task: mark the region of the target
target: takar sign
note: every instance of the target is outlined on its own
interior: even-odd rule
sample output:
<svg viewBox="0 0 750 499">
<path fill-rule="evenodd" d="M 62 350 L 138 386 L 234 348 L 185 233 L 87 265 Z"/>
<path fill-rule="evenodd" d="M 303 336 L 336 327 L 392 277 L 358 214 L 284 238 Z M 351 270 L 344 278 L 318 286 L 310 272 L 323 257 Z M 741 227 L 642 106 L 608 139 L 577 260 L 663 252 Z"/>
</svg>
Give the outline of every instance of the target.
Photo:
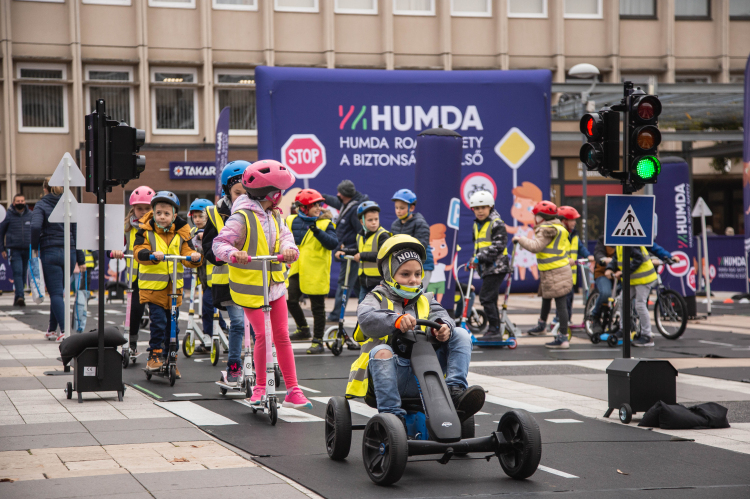
<svg viewBox="0 0 750 499">
<path fill-rule="evenodd" d="M 214 180 L 216 176 L 215 162 L 197 162 L 173 161 L 169 163 L 170 180 Z"/>
</svg>

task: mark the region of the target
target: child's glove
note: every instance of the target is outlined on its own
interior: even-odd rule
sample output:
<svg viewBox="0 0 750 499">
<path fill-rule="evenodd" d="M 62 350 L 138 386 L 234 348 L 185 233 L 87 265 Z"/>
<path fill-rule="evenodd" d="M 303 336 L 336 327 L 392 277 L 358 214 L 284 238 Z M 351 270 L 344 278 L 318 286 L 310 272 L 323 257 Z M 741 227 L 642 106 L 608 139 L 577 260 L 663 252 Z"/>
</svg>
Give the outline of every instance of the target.
<svg viewBox="0 0 750 499">
<path fill-rule="evenodd" d="M 314 223 L 309 226 L 309 230 L 313 232 L 313 234 L 318 234 L 316 233 L 320 232 L 320 228 L 315 224 Z"/>
</svg>

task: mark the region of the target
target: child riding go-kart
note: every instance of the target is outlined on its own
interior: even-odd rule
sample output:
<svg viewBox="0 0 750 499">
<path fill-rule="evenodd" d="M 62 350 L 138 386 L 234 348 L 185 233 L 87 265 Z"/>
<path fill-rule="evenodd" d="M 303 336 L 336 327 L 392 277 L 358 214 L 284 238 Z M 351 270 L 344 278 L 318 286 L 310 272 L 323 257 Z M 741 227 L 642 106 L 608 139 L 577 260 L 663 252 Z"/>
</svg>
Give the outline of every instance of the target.
<svg viewBox="0 0 750 499">
<path fill-rule="evenodd" d="M 498 430 L 485 437 L 474 438 L 474 416 L 484 405 L 484 390 L 477 386 L 467 387 L 466 380 L 471 353 L 471 341 L 468 331 L 456 327 L 449 315 L 432 296 L 423 294 L 421 285 L 425 248 L 412 236 L 398 235 L 389 239 L 378 251 L 378 266 L 384 282 L 375 288 L 358 307 L 359 325 L 353 337 L 362 343 L 361 355 L 352 365 L 345 397 L 332 397 L 327 404 L 325 429 L 326 447 L 330 459 L 341 460 L 349 455 L 352 429 L 364 429 L 362 453 L 365 467 L 371 480 L 378 485 L 391 485 L 401 478 L 409 456 L 440 454 L 439 462 L 445 464 L 453 457 L 471 452 L 492 453 L 498 457 L 502 468 L 511 478 L 526 479 L 536 471 L 541 457 L 541 439 L 537 422 L 525 411 L 510 411 L 501 417 Z M 365 425 L 352 425 L 348 398 L 363 397 L 366 403 L 380 411 Z"/>
</svg>

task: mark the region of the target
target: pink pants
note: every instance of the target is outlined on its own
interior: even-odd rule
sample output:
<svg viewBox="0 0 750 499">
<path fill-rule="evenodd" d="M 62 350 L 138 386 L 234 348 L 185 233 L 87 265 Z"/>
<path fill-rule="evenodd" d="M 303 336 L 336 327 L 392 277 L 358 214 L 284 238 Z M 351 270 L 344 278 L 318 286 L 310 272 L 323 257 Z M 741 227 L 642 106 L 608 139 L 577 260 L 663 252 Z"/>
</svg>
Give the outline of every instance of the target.
<svg viewBox="0 0 750 499">
<path fill-rule="evenodd" d="M 270 316 L 273 339 L 276 349 L 278 363 L 282 373 L 287 391 L 297 386 L 296 366 L 288 328 L 288 314 L 286 296 L 282 297 L 270 303 L 271 307 Z M 266 386 L 266 346 L 264 312 L 260 309 L 244 308 L 245 315 L 255 332 L 254 358 L 256 374 L 256 386 Z"/>
</svg>

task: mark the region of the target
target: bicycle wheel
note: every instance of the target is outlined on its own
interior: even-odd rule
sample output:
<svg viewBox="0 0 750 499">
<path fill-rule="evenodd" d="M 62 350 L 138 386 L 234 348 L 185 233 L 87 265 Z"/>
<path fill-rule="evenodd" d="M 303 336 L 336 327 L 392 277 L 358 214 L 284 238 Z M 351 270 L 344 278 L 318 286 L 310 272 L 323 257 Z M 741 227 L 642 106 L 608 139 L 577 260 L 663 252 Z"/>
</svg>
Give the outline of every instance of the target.
<svg viewBox="0 0 750 499">
<path fill-rule="evenodd" d="M 673 290 L 667 289 L 659 292 L 654 309 L 654 315 L 656 327 L 665 338 L 674 340 L 678 338 L 684 333 L 687 323 L 687 305 L 683 297 Z"/>
<path fill-rule="evenodd" d="M 593 325 L 592 312 L 594 308 L 596 302 L 599 296 L 599 292 L 595 289 L 589 296 L 585 307 L 584 324 L 586 333 L 590 338 L 594 338 Z"/>
</svg>

